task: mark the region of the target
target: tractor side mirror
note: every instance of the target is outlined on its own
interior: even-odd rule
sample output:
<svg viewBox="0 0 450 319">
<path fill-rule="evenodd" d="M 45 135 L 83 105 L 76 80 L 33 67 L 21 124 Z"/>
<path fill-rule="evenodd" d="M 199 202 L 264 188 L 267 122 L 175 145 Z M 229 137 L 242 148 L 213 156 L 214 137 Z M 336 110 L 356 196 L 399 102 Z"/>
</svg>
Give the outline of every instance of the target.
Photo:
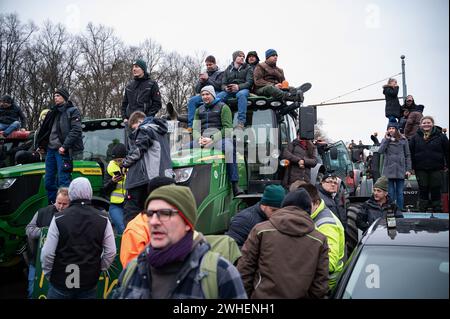
<svg viewBox="0 0 450 319">
<path fill-rule="evenodd" d="M 314 138 L 314 126 L 317 122 L 317 117 L 316 108 L 312 106 L 308 106 L 304 107 L 300 107 L 299 110 L 299 117 L 300 121 L 299 125 L 300 137 L 303 139 L 309 140 L 313 140 Z"/>
<path fill-rule="evenodd" d="M 336 147 L 331 147 L 329 151 L 330 153 L 330 158 L 333 160 L 337 160 L 338 158 L 338 151 Z"/>
</svg>

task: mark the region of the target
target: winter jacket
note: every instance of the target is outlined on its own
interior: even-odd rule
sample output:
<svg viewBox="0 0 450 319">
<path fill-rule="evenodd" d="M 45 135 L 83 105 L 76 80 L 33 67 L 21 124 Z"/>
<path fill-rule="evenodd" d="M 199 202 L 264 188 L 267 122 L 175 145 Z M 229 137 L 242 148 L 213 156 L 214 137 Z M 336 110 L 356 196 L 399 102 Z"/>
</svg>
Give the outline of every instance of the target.
<svg viewBox="0 0 450 319">
<path fill-rule="evenodd" d="M 221 87 L 223 75 L 223 71 L 220 71 L 218 67 L 215 68 L 215 69 L 211 71 L 207 71 L 208 77 L 208 79 L 204 82 L 198 81 L 195 87 L 195 91 L 198 95 L 204 86 L 211 85 L 214 87 L 216 94 L 222 90 Z"/>
<path fill-rule="evenodd" d="M 166 120 L 159 118 L 152 118 L 148 117 L 141 123 L 137 129 L 130 134 L 129 143 L 130 149 L 126 157 L 123 162 L 123 167 L 128 169 L 126 177 L 125 186 L 127 190 L 147 184 L 153 178 L 159 176 L 166 176 L 166 174 L 171 174 L 172 163 L 170 153 L 170 147 L 167 124 Z"/>
<path fill-rule="evenodd" d="M 204 104 L 197 108 L 194 116 L 193 131 L 193 140 L 196 141 L 202 136 L 210 137 L 215 141 L 225 138 L 225 129 L 232 128 L 232 113 L 229 106 L 220 101 L 220 99 L 215 99 L 210 105 Z M 206 131 L 209 129 L 217 129 L 209 132 L 213 134 L 210 134 Z"/>
<path fill-rule="evenodd" d="M 405 136 L 409 139 L 415 135 L 417 131 L 420 127 L 420 122 L 423 116 L 424 105 L 416 105 L 414 104 L 410 111 L 410 112 L 406 120 L 404 131 Z"/>
<path fill-rule="evenodd" d="M 345 245 L 345 231 L 343 226 L 339 219 L 332 213 L 330 209 L 325 206 L 325 203 L 322 199 L 319 206 L 311 215 L 312 218 L 318 231 L 327 237 L 327 241 L 329 248 L 329 272 L 330 276 L 329 283 L 329 287 L 333 288 L 336 282 L 337 277 L 342 270 L 344 265 Z"/>
<path fill-rule="evenodd" d="M 389 179 L 405 179 L 405 173 L 412 170 L 411 163 L 411 159 L 408 141 L 403 135 L 398 141 L 392 141 L 386 138 L 383 139 L 379 148 L 378 151 L 380 154 L 384 154 L 384 162 L 383 175 Z"/>
<path fill-rule="evenodd" d="M 325 204 L 340 220 L 343 225 L 347 225 L 347 221 L 346 210 L 344 204 L 339 202 L 339 196 L 337 195 L 333 197 L 331 193 L 327 192 L 323 187 L 322 185 L 318 185 L 317 187 L 319 191 L 319 195 L 322 200 L 324 200 Z"/>
<path fill-rule="evenodd" d="M 254 77 L 255 89 L 258 89 L 268 85 L 272 85 L 280 83 L 285 80 L 284 71 L 280 68 L 276 66 L 269 66 L 266 62 L 262 62 L 257 65 L 254 70 Z"/>
<path fill-rule="evenodd" d="M 73 264 L 78 265 L 80 277 L 80 290 L 88 290 L 93 288 L 97 285 L 99 276 L 102 270 L 107 270 L 112 263 L 116 254 L 116 248 L 113 230 L 108 218 L 107 214 L 96 209 L 92 206 L 89 200 L 78 199 L 71 202 L 70 206 L 60 213 L 56 213 L 50 225 L 46 240 L 42 250 L 41 256 L 42 268 L 45 275 L 50 278 L 50 282 L 56 287 L 60 289 L 67 290 L 66 281 L 67 275 L 67 266 Z"/>
<path fill-rule="evenodd" d="M 449 141 L 446 135 L 442 133 L 442 129 L 437 126 L 433 126 L 431 134 L 427 140 L 424 139 L 424 133 L 420 128 L 417 132 L 410 140 L 409 144 L 410 148 L 412 163 L 412 168 L 415 170 L 441 170 L 449 166 Z"/>
<path fill-rule="evenodd" d="M 113 177 L 115 172 L 122 172 L 121 167 L 113 160 L 111 160 L 108 165 L 106 171 L 104 179 L 103 189 L 103 193 L 105 197 L 109 200 L 111 204 L 121 204 L 124 202 L 126 193 L 124 187 L 126 179 L 126 175 L 123 175 L 123 179 L 118 182 L 113 181 Z"/>
<path fill-rule="evenodd" d="M 245 63 L 236 69 L 233 62 L 224 72 L 221 89 L 223 92 L 228 84 L 238 84 L 240 90 L 246 89 L 250 90 L 253 85 L 253 69 L 249 65 Z"/>
<path fill-rule="evenodd" d="M 143 78 L 134 79 L 130 81 L 126 87 L 122 103 L 122 119 L 128 119 L 133 112 L 138 111 L 142 111 L 148 116 L 155 116 L 158 111 L 160 110 L 162 105 L 160 92 L 157 82 L 149 78 L 148 74 L 145 74 Z"/>
<path fill-rule="evenodd" d="M 283 185 L 287 187 L 291 184 L 297 180 L 302 180 L 310 183 L 311 177 L 311 169 L 317 165 L 317 159 L 315 155 L 314 156 L 316 147 L 309 141 L 307 141 L 307 146 L 308 150 L 303 148 L 299 140 L 295 138 L 295 140 L 288 144 L 287 148 L 284 149 L 282 156 L 282 158 L 290 161 L 288 168 L 285 173 L 283 181 Z M 304 168 L 300 168 L 298 163 L 301 159 L 305 161 Z"/>
<path fill-rule="evenodd" d="M 392 203 L 391 199 L 388 196 L 388 200 L 381 206 L 376 202 L 373 196 L 362 204 L 359 211 L 357 215 L 356 226 L 363 231 L 366 231 L 375 220 L 379 218 L 386 218 L 387 211 Z M 400 210 L 395 210 L 395 218 L 402 218 L 403 216 Z"/>
<path fill-rule="evenodd" d="M 200 272 L 200 264 L 203 257 L 210 248 L 203 236 L 199 236 L 194 241 L 193 249 L 183 262 L 180 269 L 177 273 L 173 287 L 166 298 L 169 299 L 205 299 L 199 278 L 203 276 Z M 117 288 L 113 291 L 112 298 L 119 299 L 152 299 L 152 279 L 154 270 L 149 265 L 148 260 L 149 246 L 137 258 L 137 268 L 128 281 L 127 287 L 122 287 L 123 277 L 126 271 L 122 271 Z M 239 273 L 231 263 L 222 257 L 220 257 L 217 266 L 217 278 L 219 299 L 247 299 Z M 171 265 L 167 265 L 162 268 L 166 268 Z"/>
<path fill-rule="evenodd" d="M 18 121 L 21 123 L 21 127 L 25 127 L 26 125 L 26 118 L 22 110 L 19 106 L 18 107 L 14 101 L 9 108 L 4 108 L 0 107 L 0 123 L 3 124 L 11 124 L 16 121 Z"/>
<path fill-rule="evenodd" d="M 398 99 L 398 95 L 399 87 L 395 87 L 385 86 L 383 89 L 383 93 L 385 96 L 386 103 L 385 110 L 385 116 L 388 117 L 393 116 L 397 118 L 401 118 L 401 106 Z"/>
<path fill-rule="evenodd" d="M 295 206 L 288 206 L 275 211 L 269 220 L 256 225 L 252 230 L 242 249 L 242 256 L 238 262 L 238 269 L 242 276 L 243 283 L 249 297 L 253 299 L 270 298 L 287 298 L 291 299 L 306 298 L 322 298 L 328 291 L 328 246 L 326 236 L 317 231 L 311 217 L 305 212 Z"/>
<path fill-rule="evenodd" d="M 266 214 L 261 210 L 260 205 L 260 201 L 254 205 L 244 209 L 236 214 L 231 220 L 230 226 L 226 234 L 233 238 L 235 240 L 239 247 L 242 247 L 248 236 L 253 227 L 257 224 L 267 220 Z"/>
<path fill-rule="evenodd" d="M 39 130 L 36 142 L 39 147 L 46 149 L 48 145 L 50 136 L 54 122 L 56 122 L 58 136 L 63 148 L 71 153 L 79 152 L 84 149 L 82 138 L 81 116 L 77 107 L 70 101 L 60 106 L 53 105 L 47 114 Z"/>
</svg>

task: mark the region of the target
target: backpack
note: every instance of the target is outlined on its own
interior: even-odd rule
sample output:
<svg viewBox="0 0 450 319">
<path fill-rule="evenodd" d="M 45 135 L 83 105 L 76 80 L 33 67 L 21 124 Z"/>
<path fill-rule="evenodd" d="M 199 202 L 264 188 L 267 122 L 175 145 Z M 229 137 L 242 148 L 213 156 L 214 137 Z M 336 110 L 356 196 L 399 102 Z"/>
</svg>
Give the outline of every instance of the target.
<svg viewBox="0 0 450 319">
<path fill-rule="evenodd" d="M 201 287 L 206 299 L 217 299 L 219 296 L 217 281 L 217 264 L 220 256 L 221 256 L 229 261 L 234 265 L 241 256 L 240 250 L 234 239 L 227 235 L 206 235 L 204 237 L 211 247 L 203 257 L 200 266 L 200 273 L 206 274 L 201 279 Z M 130 261 L 123 276 L 121 287 L 126 288 L 137 267 L 137 257 Z M 199 233 L 195 232 L 194 239 Z"/>
</svg>

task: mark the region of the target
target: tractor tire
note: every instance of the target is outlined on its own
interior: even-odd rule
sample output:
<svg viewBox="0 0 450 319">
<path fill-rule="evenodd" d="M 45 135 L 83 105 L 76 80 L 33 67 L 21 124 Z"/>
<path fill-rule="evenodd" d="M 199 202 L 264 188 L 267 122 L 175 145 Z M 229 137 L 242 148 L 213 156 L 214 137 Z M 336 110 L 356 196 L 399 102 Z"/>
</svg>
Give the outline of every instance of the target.
<svg viewBox="0 0 450 319">
<path fill-rule="evenodd" d="M 346 238 L 346 242 L 347 254 L 349 257 L 355 248 L 358 242 L 358 229 L 356 223 L 358 212 L 360 211 L 361 205 L 360 203 L 355 204 L 355 203 L 351 204 L 347 207 L 347 217 Z"/>
</svg>

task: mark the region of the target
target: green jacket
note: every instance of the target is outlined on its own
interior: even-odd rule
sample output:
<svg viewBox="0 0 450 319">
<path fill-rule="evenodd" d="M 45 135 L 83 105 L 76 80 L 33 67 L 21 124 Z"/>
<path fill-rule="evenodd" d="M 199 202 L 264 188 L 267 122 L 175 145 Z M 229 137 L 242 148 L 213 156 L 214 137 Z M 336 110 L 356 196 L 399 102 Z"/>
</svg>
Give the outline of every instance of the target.
<svg viewBox="0 0 450 319">
<path fill-rule="evenodd" d="M 221 132 L 218 132 L 211 136 L 205 136 L 207 137 L 211 137 L 214 141 L 218 141 L 220 134 L 222 139 L 225 138 L 225 129 L 229 129 L 232 128 L 232 113 L 228 105 L 224 104 L 222 108 L 221 113 L 221 121 L 222 127 Z M 198 107 L 195 113 L 193 125 L 193 140 L 196 141 L 199 139 L 202 133 L 205 128 L 201 126 L 201 121 L 199 115 L 200 107 Z M 213 107 L 217 103 L 221 101 L 219 99 L 215 99 L 210 105 L 205 105 L 207 109 Z"/>
<path fill-rule="evenodd" d="M 327 237 L 329 249 L 329 273 L 330 275 L 329 284 L 330 290 L 335 284 L 337 275 L 342 271 L 344 264 L 343 260 L 345 252 L 345 233 L 344 228 L 340 221 L 325 205 L 324 201 L 322 200 L 319 206 L 311 215 L 318 231 Z"/>
</svg>

